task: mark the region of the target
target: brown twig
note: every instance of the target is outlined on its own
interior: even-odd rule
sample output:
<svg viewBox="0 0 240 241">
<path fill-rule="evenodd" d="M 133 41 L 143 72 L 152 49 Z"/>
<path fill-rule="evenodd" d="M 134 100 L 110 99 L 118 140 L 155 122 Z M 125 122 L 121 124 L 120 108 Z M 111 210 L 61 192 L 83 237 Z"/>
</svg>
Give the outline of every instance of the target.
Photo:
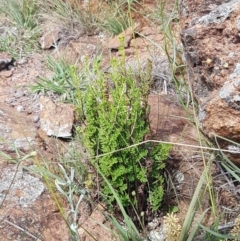
<svg viewBox="0 0 240 241">
<path fill-rule="evenodd" d="M 5 222 L 19 230 L 24 232 L 25 233 L 29 236 L 37 240 L 38 241 L 39 241 L 41 240 L 37 237 L 33 235 L 29 232 L 25 230 L 19 226 L 7 220 L 4 220 L 4 222 Z"/>
</svg>

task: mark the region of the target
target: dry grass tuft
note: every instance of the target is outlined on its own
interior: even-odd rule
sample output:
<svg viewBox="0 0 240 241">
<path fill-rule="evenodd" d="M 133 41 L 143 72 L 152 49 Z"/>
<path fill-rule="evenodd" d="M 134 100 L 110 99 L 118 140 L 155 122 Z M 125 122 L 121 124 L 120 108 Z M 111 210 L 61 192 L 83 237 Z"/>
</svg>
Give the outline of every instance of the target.
<svg viewBox="0 0 240 241">
<path fill-rule="evenodd" d="M 238 236 L 240 236 L 240 216 L 238 216 L 236 220 L 236 225 L 234 227 L 230 232 L 230 233 L 233 237 Z M 235 239 L 232 241 L 239 241 L 240 239 Z"/>
<path fill-rule="evenodd" d="M 174 214 L 173 213 L 169 214 L 168 212 L 167 216 L 164 217 L 164 230 L 166 237 L 166 241 L 178 241 L 179 239 L 182 227 L 181 227 L 179 218 Z"/>
</svg>

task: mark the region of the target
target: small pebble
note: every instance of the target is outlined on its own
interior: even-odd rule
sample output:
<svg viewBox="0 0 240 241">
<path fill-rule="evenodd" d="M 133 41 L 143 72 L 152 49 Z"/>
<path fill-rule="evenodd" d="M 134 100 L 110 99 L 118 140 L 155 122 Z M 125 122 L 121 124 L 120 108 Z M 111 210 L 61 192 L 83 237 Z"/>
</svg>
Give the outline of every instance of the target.
<svg viewBox="0 0 240 241">
<path fill-rule="evenodd" d="M 165 239 L 165 234 L 159 230 L 160 231 L 154 230 L 152 231 L 150 231 L 149 238 L 149 240 L 154 241 L 164 241 Z"/>
<path fill-rule="evenodd" d="M 20 90 L 18 90 L 14 92 L 14 97 L 18 98 L 22 98 L 20 97 L 24 96 L 24 92 Z"/>
<path fill-rule="evenodd" d="M 10 104 L 10 103 L 14 102 L 15 99 L 10 97 L 8 97 L 5 99 L 6 103 Z"/>
<path fill-rule="evenodd" d="M 24 96 L 30 96 L 31 94 L 28 90 L 24 90 Z"/>
<path fill-rule="evenodd" d="M 22 112 L 24 110 L 23 106 L 17 106 L 17 110 L 18 112 Z"/>
<path fill-rule="evenodd" d="M 32 117 L 33 122 L 36 123 L 38 122 L 40 118 L 38 118 L 40 117 L 36 115 Z"/>
<path fill-rule="evenodd" d="M 18 66 L 19 65 L 22 65 L 27 63 L 27 59 L 25 58 L 23 58 L 17 61 Z"/>
<path fill-rule="evenodd" d="M 14 69 L 15 64 L 13 65 L 9 65 L 7 66 L 7 70 L 9 70 L 13 71 Z"/>
<path fill-rule="evenodd" d="M 31 108 L 30 108 L 28 109 L 27 110 L 27 114 L 29 114 L 29 115 L 33 113 L 31 112 L 33 112 Z"/>
<path fill-rule="evenodd" d="M 4 77 L 5 78 L 11 77 L 13 75 L 13 71 L 11 70 L 3 70 L 2 72 L 1 70 L 0 76 Z"/>
<path fill-rule="evenodd" d="M 40 122 L 40 121 L 34 124 L 34 126 L 38 129 L 39 129 L 41 125 Z"/>
<path fill-rule="evenodd" d="M 159 226 L 160 221 L 156 218 L 155 218 L 150 222 L 148 224 L 148 228 L 151 230 L 155 229 L 158 225 Z"/>
</svg>

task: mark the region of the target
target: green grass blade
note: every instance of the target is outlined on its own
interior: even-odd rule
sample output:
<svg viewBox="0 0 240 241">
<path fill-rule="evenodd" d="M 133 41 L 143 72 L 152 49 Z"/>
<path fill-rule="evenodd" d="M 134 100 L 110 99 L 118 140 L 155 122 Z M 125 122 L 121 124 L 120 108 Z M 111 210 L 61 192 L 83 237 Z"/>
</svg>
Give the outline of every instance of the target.
<svg viewBox="0 0 240 241">
<path fill-rule="evenodd" d="M 210 229 L 199 223 L 198 225 L 204 230 L 213 235 L 220 238 L 229 239 L 239 240 L 240 238 L 240 236 L 234 236 L 221 234 L 214 231 Z"/>
<path fill-rule="evenodd" d="M 131 238 L 130 240 L 135 241 L 141 240 L 140 234 L 139 233 L 136 227 L 133 222 L 127 214 L 117 194 L 110 183 L 107 179 L 101 172 L 100 170 L 97 171 L 100 173 L 104 180 L 107 184 L 111 191 L 120 209 L 124 218 L 124 220 Z"/>
<path fill-rule="evenodd" d="M 202 189 L 204 185 L 206 180 L 206 176 L 210 169 L 210 163 L 206 168 L 202 174 L 200 178 L 197 186 L 193 195 L 192 200 L 188 209 L 188 211 L 183 224 L 181 233 L 179 239 L 179 241 L 183 241 L 187 240 L 189 230 L 196 212 L 196 206 L 198 205 L 199 199 L 200 194 L 201 196 Z M 211 164 L 211 161 L 210 162 Z"/>
</svg>

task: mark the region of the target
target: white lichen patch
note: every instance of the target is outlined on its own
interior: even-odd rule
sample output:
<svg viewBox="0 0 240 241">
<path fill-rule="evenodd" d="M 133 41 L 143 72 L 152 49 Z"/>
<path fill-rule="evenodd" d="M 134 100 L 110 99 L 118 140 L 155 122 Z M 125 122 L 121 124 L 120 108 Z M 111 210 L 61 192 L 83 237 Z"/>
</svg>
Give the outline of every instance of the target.
<svg viewBox="0 0 240 241">
<path fill-rule="evenodd" d="M 2 203 L 3 199 L 7 204 L 8 205 L 21 205 L 25 207 L 32 203 L 43 193 L 44 189 L 44 185 L 39 178 L 35 177 L 31 175 L 20 167 L 17 169 L 17 165 L 13 167 L 8 167 L 4 169 L 1 173 L 0 178 L 0 203 Z"/>
<path fill-rule="evenodd" d="M 207 25 L 215 23 L 219 24 L 223 22 L 228 18 L 230 14 L 236 10 L 237 10 L 238 4 L 239 4 L 239 0 L 230 0 L 232 1 L 223 4 L 214 9 L 208 14 L 200 18 L 196 21 L 196 24 L 202 24 Z"/>
<path fill-rule="evenodd" d="M 227 102 L 232 108 L 239 110 L 240 108 L 240 97 L 239 93 L 240 85 L 240 63 L 237 63 L 236 67 L 233 72 L 230 76 L 229 80 L 225 82 L 221 89 L 220 90 L 219 94 L 220 98 Z"/>
</svg>

